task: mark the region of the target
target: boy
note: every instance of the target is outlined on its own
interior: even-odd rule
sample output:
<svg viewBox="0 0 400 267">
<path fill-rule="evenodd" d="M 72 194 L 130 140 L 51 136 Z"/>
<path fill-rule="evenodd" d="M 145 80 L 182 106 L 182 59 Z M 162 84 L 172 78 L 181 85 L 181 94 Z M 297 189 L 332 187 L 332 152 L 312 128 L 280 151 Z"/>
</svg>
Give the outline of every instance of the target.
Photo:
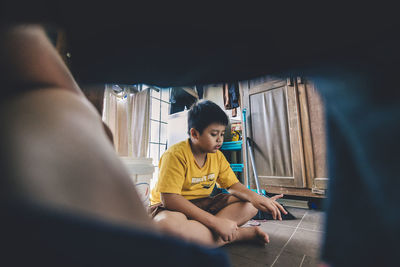
<svg viewBox="0 0 400 267">
<path fill-rule="evenodd" d="M 269 242 L 269 236 L 258 227 L 239 227 L 251 219 L 260 210 L 272 213 L 274 219 L 281 219 L 281 212 L 286 213 L 282 206 L 275 201 L 283 195 L 266 198 L 248 189 L 239 182 L 223 154 L 219 150 L 223 142 L 224 132 L 229 119 L 221 107 L 210 101 L 203 101 L 195 104 L 188 113 L 188 131 L 190 138 L 172 146 L 161 157 L 159 165 L 159 179 L 151 194 L 151 211 L 154 220 L 161 229 L 172 234 L 187 240 L 205 245 L 216 246 L 221 246 L 231 242 L 247 240 L 254 240 L 264 244 Z M 230 194 L 221 194 L 210 197 L 216 182 L 220 187 L 227 188 Z"/>
</svg>

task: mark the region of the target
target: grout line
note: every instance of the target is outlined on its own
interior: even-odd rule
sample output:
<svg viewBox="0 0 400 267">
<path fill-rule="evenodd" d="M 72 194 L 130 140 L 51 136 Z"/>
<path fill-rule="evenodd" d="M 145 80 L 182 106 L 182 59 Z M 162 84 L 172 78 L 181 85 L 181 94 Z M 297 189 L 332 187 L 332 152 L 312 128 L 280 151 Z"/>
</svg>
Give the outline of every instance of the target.
<svg viewBox="0 0 400 267">
<path fill-rule="evenodd" d="M 304 230 L 314 232 L 320 233 L 324 233 L 324 231 L 314 230 L 309 229 L 300 227 L 297 229 Z"/>
<path fill-rule="evenodd" d="M 299 266 L 300 267 L 302 267 L 302 265 L 305 259 L 306 256 L 305 253 Z"/>
<path fill-rule="evenodd" d="M 279 253 L 272 264 L 271 263 L 271 267 L 273 267 L 276 262 L 282 253 L 284 249 L 290 241 L 291 239 L 294 235 L 298 228 L 298 227 L 303 220 L 307 214 L 309 212 L 306 212 L 303 216 L 302 218 L 295 229 L 290 237 L 283 247 L 281 249 Z"/>
<path fill-rule="evenodd" d="M 305 228 L 299 227 L 297 229 L 309 231 L 314 232 L 320 233 L 324 233 L 324 231 L 314 230 L 309 229 Z"/>
<path fill-rule="evenodd" d="M 290 228 L 293 228 L 303 230 L 309 231 L 313 232 L 324 233 L 324 231 L 316 230 L 309 229 L 301 227 L 297 227 L 283 224 L 272 222 L 268 222 L 268 224 L 270 224 L 282 226 Z"/>
</svg>

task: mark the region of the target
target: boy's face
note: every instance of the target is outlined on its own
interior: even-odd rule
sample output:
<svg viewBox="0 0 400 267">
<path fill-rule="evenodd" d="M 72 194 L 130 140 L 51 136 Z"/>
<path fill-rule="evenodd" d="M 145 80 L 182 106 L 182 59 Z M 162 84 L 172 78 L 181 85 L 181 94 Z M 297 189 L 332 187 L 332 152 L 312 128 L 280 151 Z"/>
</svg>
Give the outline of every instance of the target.
<svg viewBox="0 0 400 267">
<path fill-rule="evenodd" d="M 224 139 L 224 135 L 226 126 L 217 123 L 213 123 L 206 127 L 201 135 L 200 135 L 198 131 L 196 131 L 196 136 L 192 136 L 192 138 L 194 137 L 196 145 L 202 150 L 207 153 L 215 153 L 222 145 Z"/>
</svg>

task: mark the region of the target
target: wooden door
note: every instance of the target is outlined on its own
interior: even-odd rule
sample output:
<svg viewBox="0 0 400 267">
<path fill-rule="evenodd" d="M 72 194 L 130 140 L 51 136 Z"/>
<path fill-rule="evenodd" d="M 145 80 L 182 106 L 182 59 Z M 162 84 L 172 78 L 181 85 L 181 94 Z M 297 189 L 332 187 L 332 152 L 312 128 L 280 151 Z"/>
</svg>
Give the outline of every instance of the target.
<svg viewBox="0 0 400 267">
<path fill-rule="evenodd" d="M 307 187 L 312 189 L 312 192 L 318 194 L 324 194 L 327 187 L 328 178 L 327 161 L 326 136 L 325 117 L 325 112 L 322 99 L 315 87 L 314 83 L 310 80 L 305 78 L 297 77 L 296 82 L 299 98 L 302 129 L 306 173 Z"/>
<path fill-rule="evenodd" d="M 296 83 L 290 79 L 286 80 L 268 77 L 260 81 L 251 81 L 248 85 L 248 92 L 249 122 L 249 135 L 254 141 L 253 151 L 255 162 L 260 184 L 262 188 L 268 188 L 268 186 L 277 186 L 303 188 L 306 187 L 304 157 L 303 150 L 298 97 Z M 250 179 L 252 184 L 255 179 Z M 250 176 L 253 177 L 252 172 Z"/>
</svg>

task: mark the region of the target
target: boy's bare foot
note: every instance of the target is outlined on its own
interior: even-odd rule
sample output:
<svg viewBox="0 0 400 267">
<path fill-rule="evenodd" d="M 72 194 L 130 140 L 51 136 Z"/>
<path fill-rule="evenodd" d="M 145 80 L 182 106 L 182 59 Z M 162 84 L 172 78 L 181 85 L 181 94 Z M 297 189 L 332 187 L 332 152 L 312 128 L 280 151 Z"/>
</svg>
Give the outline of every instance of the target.
<svg viewBox="0 0 400 267">
<path fill-rule="evenodd" d="M 238 229 L 238 235 L 236 240 L 234 241 L 253 241 L 257 243 L 258 244 L 263 245 L 267 243 L 269 243 L 269 238 L 268 234 L 263 231 L 260 227 L 256 226 L 252 227 L 242 227 Z"/>
</svg>

